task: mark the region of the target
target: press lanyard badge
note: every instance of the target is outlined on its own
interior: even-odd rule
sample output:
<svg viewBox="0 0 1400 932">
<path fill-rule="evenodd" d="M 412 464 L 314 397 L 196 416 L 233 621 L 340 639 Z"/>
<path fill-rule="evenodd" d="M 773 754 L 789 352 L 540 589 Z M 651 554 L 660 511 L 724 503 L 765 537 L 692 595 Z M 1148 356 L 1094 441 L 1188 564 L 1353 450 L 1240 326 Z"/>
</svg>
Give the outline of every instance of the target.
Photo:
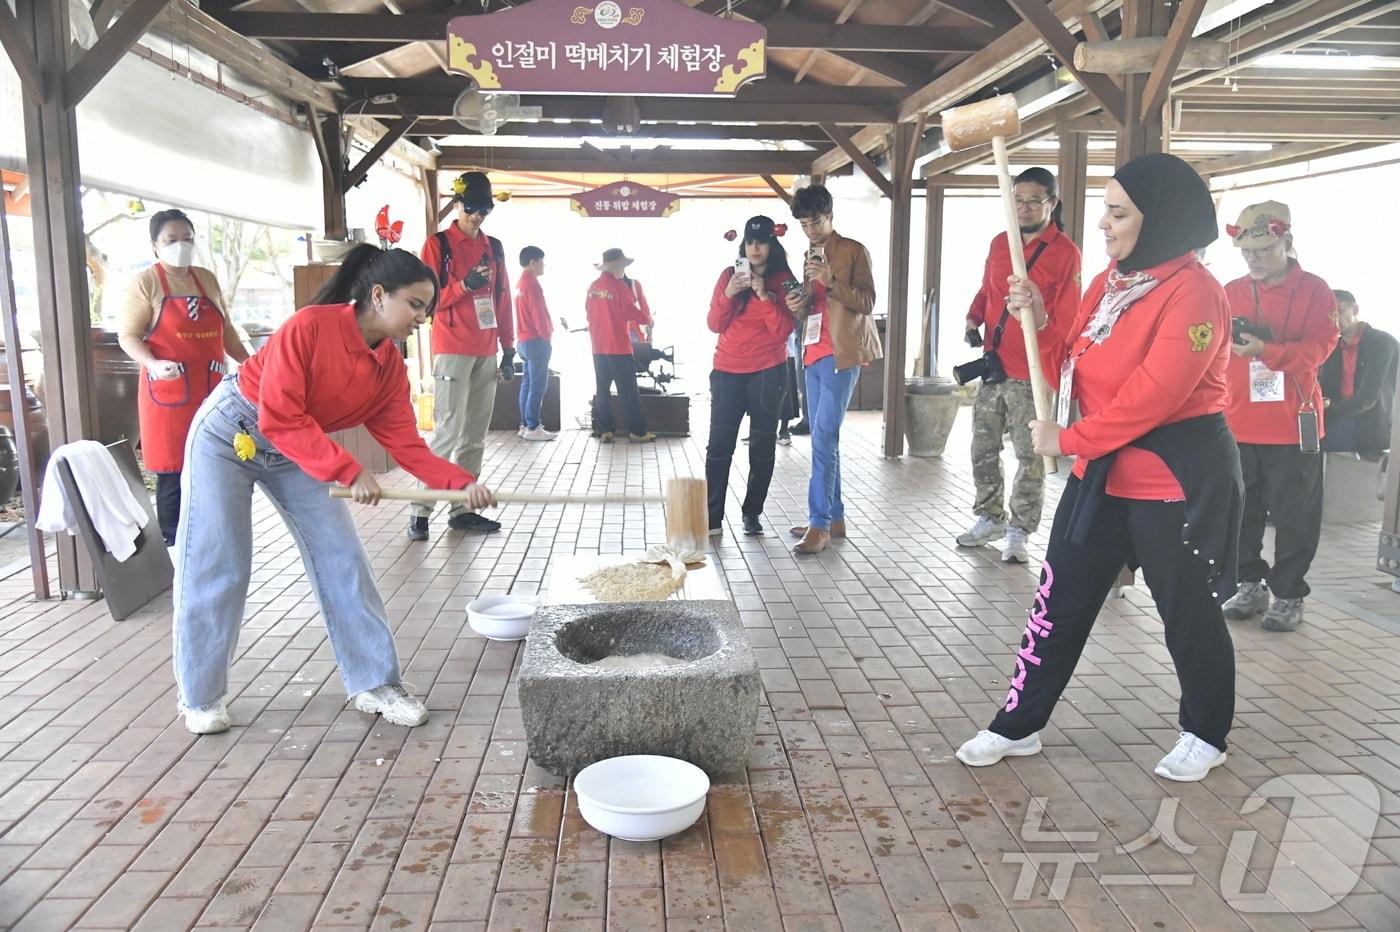
<svg viewBox="0 0 1400 932">
<path fill-rule="evenodd" d="M 803 345 L 806 346 L 814 345 L 820 342 L 822 326 L 823 314 L 819 313 L 813 313 L 807 317 L 804 327 Z"/>
<path fill-rule="evenodd" d="M 1284 373 L 1270 370 L 1258 357 L 1250 359 L 1250 402 L 1279 402 L 1285 399 Z"/>
<path fill-rule="evenodd" d="M 1073 378 L 1076 360 L 1072 358 L 1066 361 L 1062 367 L 1056 404 L 1056 420 L 1061 428 L 1068 428 L 1071 413 Z"/>
<path fill-rule="evenodd" d="M 497 327 L 494 301 L 490 295 L 476 295 L 474 299 L 475 312 L 479 328 L 485 330 Z"/>
</svg>

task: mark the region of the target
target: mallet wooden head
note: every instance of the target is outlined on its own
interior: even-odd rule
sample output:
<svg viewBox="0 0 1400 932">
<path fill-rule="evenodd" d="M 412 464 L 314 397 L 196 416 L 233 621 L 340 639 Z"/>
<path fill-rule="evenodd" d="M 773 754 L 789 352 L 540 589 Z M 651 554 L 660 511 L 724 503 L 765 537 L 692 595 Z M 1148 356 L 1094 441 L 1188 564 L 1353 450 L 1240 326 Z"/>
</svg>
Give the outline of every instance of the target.
<svg viewBox="0 0 1400 932">
<path fill-rule="evenodd" d="M 957 151 L 991 142 L 994 137 L 1011 137 L 1020 132 L 1020 121 L 1016 99 L 1011 95 L 1001 95 L 987 100 L 942 111 L 940 118 L 944 142 L 950 150 Z"/>
</svg>

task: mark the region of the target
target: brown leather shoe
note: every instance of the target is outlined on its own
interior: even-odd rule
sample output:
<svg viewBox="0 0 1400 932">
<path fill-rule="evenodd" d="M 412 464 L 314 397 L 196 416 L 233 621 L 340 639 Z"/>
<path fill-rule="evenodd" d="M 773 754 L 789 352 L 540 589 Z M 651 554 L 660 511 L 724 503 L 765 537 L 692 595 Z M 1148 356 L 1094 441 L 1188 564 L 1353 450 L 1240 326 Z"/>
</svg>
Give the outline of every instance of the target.
<svg viewBox="0 0 1400 932">
<path fill-rule="evenodd" d="M 840 539 L 846 537 L 846 525 L 844 520 L 839 520 L 832 523 L 829 530 L 830 537 Z M 807 534 L 809 529 L 805 524 L 801 526 L 794 526 L 790 528 L 790 534 L 796 538 L 802 538 Z"/>
<path fill-rule="evenodd" d="M 810 527 L 802 539 L 793 549 L 795 554 L 815 554 L 824 551 L 830 543 L 831 535 L 827 532 Z"/>
</svg>

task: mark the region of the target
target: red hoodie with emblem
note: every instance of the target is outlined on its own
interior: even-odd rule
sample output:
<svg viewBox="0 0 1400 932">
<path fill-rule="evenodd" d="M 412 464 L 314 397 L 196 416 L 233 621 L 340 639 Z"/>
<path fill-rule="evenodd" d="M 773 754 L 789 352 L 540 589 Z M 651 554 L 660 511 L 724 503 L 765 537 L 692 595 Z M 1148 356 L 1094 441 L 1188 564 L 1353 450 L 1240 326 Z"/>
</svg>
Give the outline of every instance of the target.
<svg viewBox="0 0 1400 932">
<path fill-rule="evenodd" d="M 628 323 L 651 324 L 650 314 L 639 305 L 630 283 L 604 271 L 589 287 L 586 300 L 586 309 L 593 354 L 598 355 L 632 355 L 632 348 Z"/>
<path fill-rule="evenodd" d="M 1144 271 L 1159 283 L 1129 306 L 1100 344 L 1083 335 L 1104 294 L 1109 270 L 1097 276 L 1086 291 L 1066 341 L 1046 358 L 1055 361 L 1054 374 L 1067 359 L 1075 360 L 1073 395 L 1079 402 L 1083 418 L 1059 434 L 1062 452 L 1081 458 L 1073 472 L 1082 477 L 1086 461 L 1119 450 L 1106 482 L 1108 495 L 1141 500 L 1182 500 L 1184 490 L 1160 457 L 1148 451 L 1125 446 L 1159 426 L 1225 410 L 1227 402 L 1226 370 L 1229 360 L 1230 310 L 1222 287 L 1191 252 Z"/>
<path fill-rule="evenodd" d="M 473 356 L 495 356 L 499 342 L 500 349 L 514 349 L 514 325 L 509 282 L 504 264 L 491 245 L 499 242 L 484 234 L 470 239 L 455 222 L 444 231 L 449 247 L 447 274 L 442 276 L 443 258 L 438 235 L 429 236 L 419 256 L 435 276 L 446 278 L 439 282 L 439 295 L 431 326 L 431 349 L 434 354 L 449 354 Z M 467 287 L 465 279 L 473 269 L 481 269 L 487 278 L 486 284 L 474 290 Z M 482 328 L 477 306 L 479 301 L 494 314 L 495 326 Z"/>
</svg>

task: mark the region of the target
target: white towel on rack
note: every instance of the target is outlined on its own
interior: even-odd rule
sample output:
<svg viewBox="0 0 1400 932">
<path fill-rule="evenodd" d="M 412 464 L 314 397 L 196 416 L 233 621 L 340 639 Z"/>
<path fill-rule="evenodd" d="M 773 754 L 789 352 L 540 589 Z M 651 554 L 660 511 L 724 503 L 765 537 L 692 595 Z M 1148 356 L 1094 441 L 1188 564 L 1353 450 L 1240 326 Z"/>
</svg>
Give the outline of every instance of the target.
<svg viewBox="0 0 1400 932">
<path fill-rule="evenodd" d="M 52 533 L 64 532 L 76 536 L 78 529 L 75 511 L 58 476 L 58 462 L 68 462 L 83 503 L 104 546 L 119 561 L 124 561 L 137 551 L 135 543 L 150 516 L 136 498 L 110 451 L 98 441 L 82 440 L 60 446 L 53 452 L 44 476 L 37 526 L 40 530 Z"/>
</svg>

